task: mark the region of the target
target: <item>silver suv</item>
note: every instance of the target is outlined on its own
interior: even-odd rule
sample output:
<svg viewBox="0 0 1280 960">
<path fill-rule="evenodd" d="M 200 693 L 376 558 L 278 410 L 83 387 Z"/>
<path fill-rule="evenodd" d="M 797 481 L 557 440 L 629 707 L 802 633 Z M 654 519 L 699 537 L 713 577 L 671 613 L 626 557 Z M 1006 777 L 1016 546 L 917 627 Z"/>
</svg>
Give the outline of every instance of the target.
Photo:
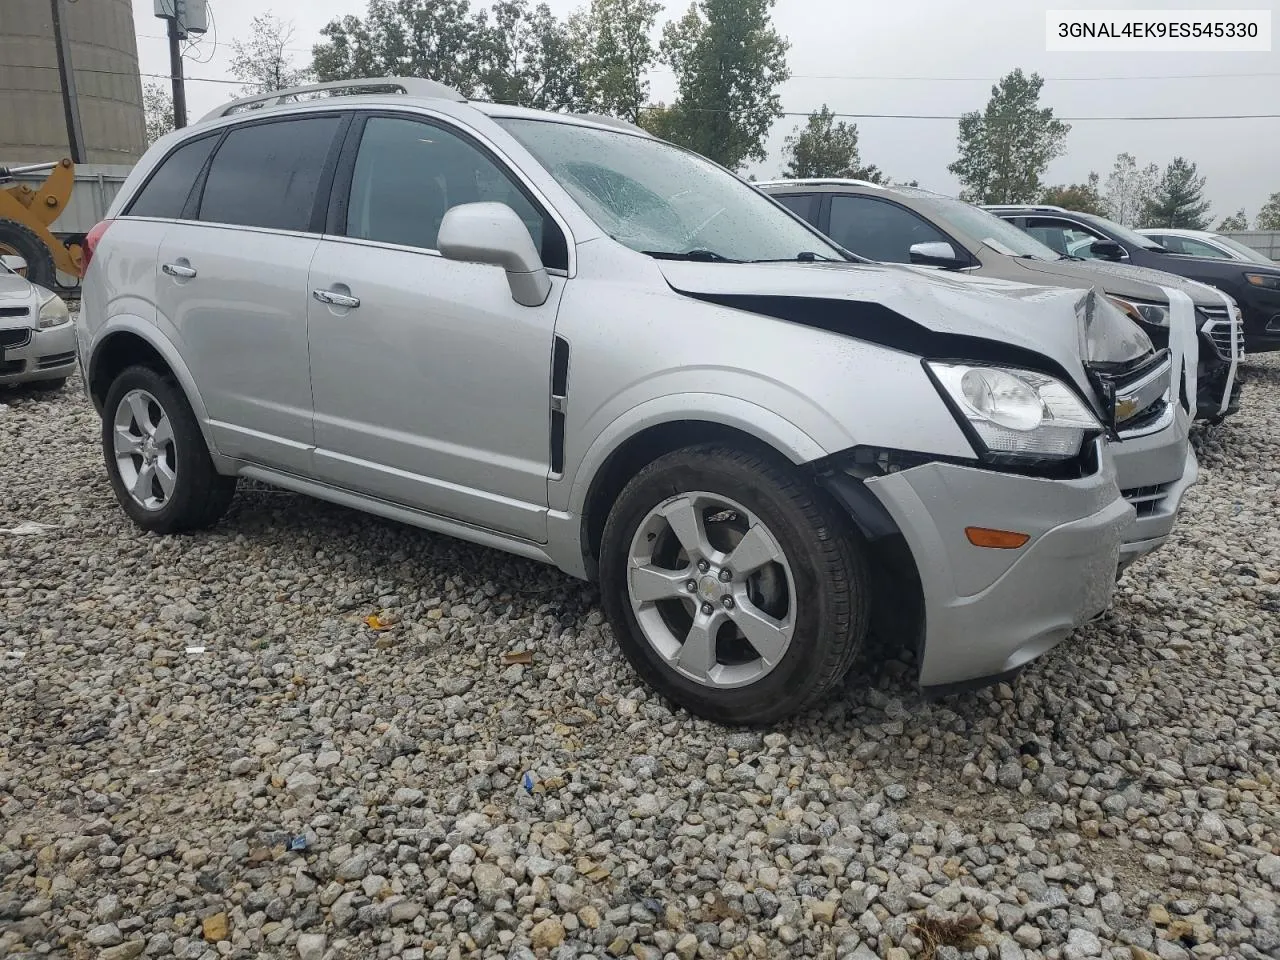
<svg viewBox="0 0 1280 960">
<path fill-rule="evenodd" d="M 102 415 L 104 460 L 121 506 L 145 530 L 167 533 L 208 527 L 224 513 L 243 476 L 554 564 L 575 577 L 598 579 L 615 638 L 644 680 L 693 712 L 728 723 L 768 723 L 812 704 L 848 670 L 870 628 L 917 650 L 921 685 L 933 688 L 1015 672 L 1108 606 L 1133 508 L 1120 496 L 1108 442 L 1121 416 L 1146 416 L 1169 400 L 1167 368 L 1152 388 L 1107 376 L 1142 352 L 1127 318 L 1093 293 L 1019 286 L 856 261 L 730 172 L 619 121 L 472 102 L 431 81 L 387 79 L 323 85 L 236 102 L 159 141 L 136 167 L 104 220 L 88 237 L 79 342 L 87 392 Z"/>
</svg>

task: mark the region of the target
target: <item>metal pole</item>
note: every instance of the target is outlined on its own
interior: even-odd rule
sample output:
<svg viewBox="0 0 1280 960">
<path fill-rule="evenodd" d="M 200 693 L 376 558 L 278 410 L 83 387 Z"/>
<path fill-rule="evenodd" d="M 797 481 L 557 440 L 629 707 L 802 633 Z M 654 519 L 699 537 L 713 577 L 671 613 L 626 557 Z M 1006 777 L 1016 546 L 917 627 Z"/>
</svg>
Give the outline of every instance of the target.
<svg viewBox="0 0 1280 960">
<path fill-rule="evenodd" d="M 179 5 L 175 0 L 173 17 L 167 18 L 172 87 L 172 94 L 175 130 L 187 125 L 185 90 L 180 42 L 181 37 L 179 25 Z"/>
<path fill-rule="evenodd" d="M 71 62 L 69 41 L 62 28 L 61 11 L 61 0 L 51 0 L 52 19 L 59 76 L 71 159 L 77 164 L 85 162 L 83 134 L 79 114 L 74 69 Z"/>
</svg>

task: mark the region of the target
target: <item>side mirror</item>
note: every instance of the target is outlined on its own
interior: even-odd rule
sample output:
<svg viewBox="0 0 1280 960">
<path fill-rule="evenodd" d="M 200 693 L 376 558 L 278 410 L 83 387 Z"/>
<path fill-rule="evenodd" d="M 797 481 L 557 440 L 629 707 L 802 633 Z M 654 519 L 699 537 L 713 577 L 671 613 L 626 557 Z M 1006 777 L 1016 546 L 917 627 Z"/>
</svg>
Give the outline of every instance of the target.
<svg viewBox="0 0 1280 960">
<path fill-rule="evenodd" d="M 0 259 L 7 268 L 13 272 L 21 276 L 26 277 L 28 268 L 27 262 L 23 257 L 16 255 L 2 255 Z"/>
<path fill-rule="evenodd" d="M 1127 258 L 1127 254 L 1123 247 L 1116 241 L 1105 239 L 1094 240 L 1090 247 L 1090 251 L 1096 258 L 1111 261 L 1121 261 Z"/>
<path fill-rule="evenodd" d="M 539 306 L 546 302 L 551 289 L 551 281 L 525 224 L 508 205 L 494 202 L 461 204 L 448 210 L 443 219 L 438 234 L 437 247 L 444 257 L 451 260 L 482 263 L 502 267 L 506 272 L 513 299 L 524 306 Z"/>
<path fill-rule="evenodd" d="M 959 257 L 950 243 L 940 241 L 912 244 L 909 248 L 910 260 L 912 264 L 934 266 L 950 269 L 959 269 L 968 265 L 968 261 Z"/>
</svg>

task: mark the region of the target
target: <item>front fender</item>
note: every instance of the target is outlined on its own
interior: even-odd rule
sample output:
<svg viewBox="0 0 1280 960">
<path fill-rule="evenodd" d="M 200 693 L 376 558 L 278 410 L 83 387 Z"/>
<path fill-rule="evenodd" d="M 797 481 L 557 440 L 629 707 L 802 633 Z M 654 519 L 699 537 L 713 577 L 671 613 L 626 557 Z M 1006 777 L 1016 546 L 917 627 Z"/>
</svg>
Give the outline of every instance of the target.
<svg viewBox="0 0 1280 960">
<path fill-rule="evenodd" d="M 131 314 L 116 314 L 93 333 L 84 351 L 86 379 L 86 390 L 93 381 L 96 371 L 96 366 L 103 354 L 103 349 L 115 335 L 128 334 L 145 341 L 162 359 L 177 380 L 191 407 L 210 453 L 218 463 L 226 460 L 218 453 L 208 422 L 207 410 L 195 380 L 177 348 L 158 325 Z"/>
</svg>

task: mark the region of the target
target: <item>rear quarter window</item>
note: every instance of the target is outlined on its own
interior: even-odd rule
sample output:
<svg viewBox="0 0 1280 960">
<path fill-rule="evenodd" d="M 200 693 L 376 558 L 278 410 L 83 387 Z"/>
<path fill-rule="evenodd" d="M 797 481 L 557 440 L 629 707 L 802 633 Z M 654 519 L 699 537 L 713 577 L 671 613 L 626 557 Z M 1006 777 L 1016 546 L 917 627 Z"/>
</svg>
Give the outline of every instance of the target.
<svg viewBox="0 0 1280 960">
<path fill-rule="evenodd" d="M 338 116 L 319 116 L 259 123 L 232 129 L 213 158 L 204 186 L 199 215 L 201 221 L 304 232 L 310 230 L 319 185 L 334 137 L 342 121 Z"/>
<path fill-rule="evenodd" d="M 215 134 L 184 143 L 166 157 L 152 174 L 127 210 L 129 216 L 179 219 L 197 179 L 210 153 L 220 138 Z"/>
</svg>

